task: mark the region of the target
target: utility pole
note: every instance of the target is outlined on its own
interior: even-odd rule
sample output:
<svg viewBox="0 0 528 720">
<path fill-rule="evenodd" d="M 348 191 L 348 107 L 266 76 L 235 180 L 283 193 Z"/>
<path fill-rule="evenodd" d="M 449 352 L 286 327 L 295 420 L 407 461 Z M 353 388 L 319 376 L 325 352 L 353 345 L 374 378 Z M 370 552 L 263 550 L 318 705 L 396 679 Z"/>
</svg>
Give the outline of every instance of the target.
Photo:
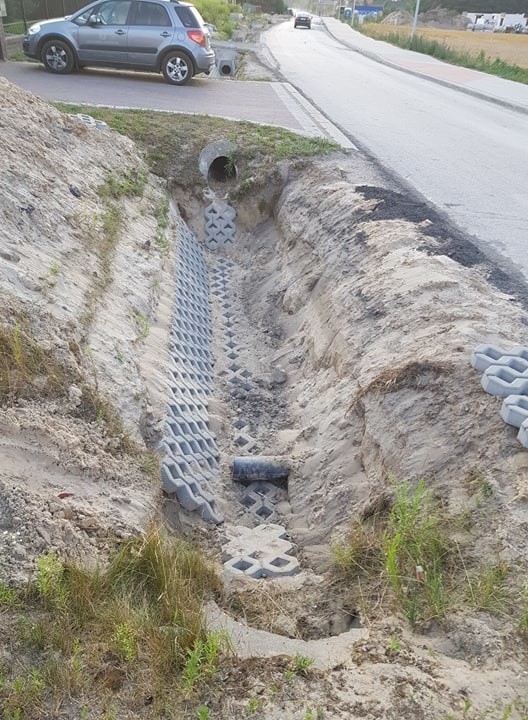
<svg viewBox="0 0 528 720">
<path fill-rule="evenodd" d="M 411 34 L 411 41 L 413 40 L 415 35 L 420 5 L 420 0 L 416 0 L 415 13 L 414 13 L 412 29 Z"/>
<path fill-rule="evenodd" d="M 352 27 L 354 27 L 355 13 L 356 4 L 356 0 L 353 0 L 352 11 Z"/>
<path fill-rule="evenodd" d="M 0 60 L 8 60 L 5 32 L 3 23 L 3 19 L 6 15 L 6 8 L 4 0 L 0 0 Z"/>
</svg>

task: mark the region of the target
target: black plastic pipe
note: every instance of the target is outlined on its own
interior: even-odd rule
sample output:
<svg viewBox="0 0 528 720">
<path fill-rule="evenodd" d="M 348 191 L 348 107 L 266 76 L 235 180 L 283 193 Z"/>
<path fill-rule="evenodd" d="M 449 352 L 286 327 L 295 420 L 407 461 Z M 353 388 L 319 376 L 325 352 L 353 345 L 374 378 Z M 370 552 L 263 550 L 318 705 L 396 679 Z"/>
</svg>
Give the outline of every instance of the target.
<svg viewBox="0 0 528 720">
<path fill-rule="evenodd" d="M 261 481 L 266 481 L 281 487 L 287 487 L 287 483 L 289 474 L 289 467 L 271 457 L 261 456 L 240 456 L 234 458 L 232 469 L 232 480 L 247 486 L 254 482 Z"/>
</svg>

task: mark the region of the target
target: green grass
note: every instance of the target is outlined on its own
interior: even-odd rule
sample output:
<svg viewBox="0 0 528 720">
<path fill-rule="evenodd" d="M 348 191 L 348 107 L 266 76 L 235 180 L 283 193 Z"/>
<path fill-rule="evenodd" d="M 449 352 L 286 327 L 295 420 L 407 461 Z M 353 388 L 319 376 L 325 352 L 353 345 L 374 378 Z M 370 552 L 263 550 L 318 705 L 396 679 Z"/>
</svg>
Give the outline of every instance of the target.
<svg viewBox="0 0 528 720">
<path fill-rule="evenodd" d="M 521 83 L 528 84 L 528 69 L 507 63 L 499 58 L 489 58 L 482 49 L 478 54 L 467 52 L 461 52 L 454 49 L 444 43 L 417 35 L 412 39 L 407 35 L 400 34 L 396 32 L 388 32 L 383 34 L 369 32 L 369 23 L 361 25 L 358 29 L 364 34 L 400 47 L 429 55 L 452 64 L 478 70 L 489 74 Z"/>
<path fill-rule="evenodd" d="M 354 522 L 346 539 L 333 545 L 334 564 L 338 575 L 364 599 L 366 592 L 375 603 L 401 610 L 412 627 L 418 627 L 434 618 L 443 618 L 451 611 L 462 607 L 501 615 L 506 613 L 519 618 L 519 629 L 528 631 L 528 592 L 521 593 L 514 578 L 509 577 L 507 563 L 499 557 L 495 562 L 477 564 L 464 558 L 458 542 L 454 540 L 460 529 L 457 517 L 449 517 L 427 488 L 424 481 L 412 485 L 405 482 L 394 485 L 391 507 L 384 512 L 364 520 Z"/>
<path fill-rule="evenodd" d="M 197 548 L 187 540 L 171 538 L 161 527 L 151 526 L 145 535 L 123 541 L 104 568 L 89 568 L 61 559 L 52 552 L 38 557 L 36 580 L 28 589 L 19 605 L 14 605 L 8 592 L 4 591 L 10 611 L 18 615 L 18 623 L 3 626 L 13 628 L 8 640 L 18 660 L 11 668 L 5 668 L 0 688 L 0 705 L 4 710 L 3 719 L 49 717 L 43 708 L 59 707 L 65 700 L 78 702 L 91 694 L 99 700 L 105 687 L 115 689 L 128 677 L 133 697 L 147 697 L 154 694 L 154 716 L 161 716 L 160 708 L 169 700 L 174 703 L 194 693 L 214 677 L 221 657 L 229 648 L 223 635 L 206 631 L 202 613 L 205 600 L 221 592 L 220 582 L 211 565 Z"/>
<path fill-rule="evenodd" d="M 131 196 L 142 197 L 143 193 L 148 177 L 147 171 L 137 171 L 136 169 L 118 173 L 109 173 L 106 177 L 104 181 L 98 189 L 99 196 L 106 200 L 112 199 L 117 200 L 122 198 Z"/>
<path fill-rule="evenodd" d="M 227 139 L 237 144 L 237 152 L 234 160 L 239 171 L 240 183 L 245 183 L 249 187 L 266 177 L 266 172 L 280 160 L 327 154 L 339 150 L 339 146 L 323 138 L 310 138 L 279 128 L 242 121 L 232 121 L 213 117 L 138 110 L 124 110 L 57 103 L 57 107 L 64 112 L 75 113 L 84 112 L 104 121 L 113 129 L 131 138 L 145 149 L 147 160 L 154 173 L 175 183 L 191 188 L 195 186 L 205 186 L 206 182 L 199 172 L 198 159 L 203 148 L 214 139 Z"/>
<path fill-rule="evenodd" d="M 401 603 L 405 614 L 412 626 L 421 621 L 433 617 L 441 616 L 445 613 L 446 605 L 444 576 L 447 570 L 448 560 L 448 541 L 444 533 L 443 521 L 422 481 L 413 487 L 406 483 L 401 484 L 396 491 L 393 504 L 390 510 L 385 531 L 382 537 L 382 549 L 385 574 L 394 593 Z"/>
</svg>

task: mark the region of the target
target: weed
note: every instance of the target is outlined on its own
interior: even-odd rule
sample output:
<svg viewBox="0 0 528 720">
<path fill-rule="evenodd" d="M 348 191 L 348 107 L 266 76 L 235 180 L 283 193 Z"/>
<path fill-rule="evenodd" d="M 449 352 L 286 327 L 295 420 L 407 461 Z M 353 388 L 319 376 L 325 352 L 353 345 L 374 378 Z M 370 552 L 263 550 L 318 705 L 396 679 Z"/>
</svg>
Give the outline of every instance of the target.
<svg viewBox="0 0 528 720">
<path fill-rule="evenodd" d="M 470 604 L 477 610 L 498 612 L 502 610 L 507 599 L 507 595 L 505 586 L 508 568 L 507 562 L 499 559 L 493 564 L 479 568 L 478 572 L 472 576 L 468 576 L 468 599 Z"/>
<path fill-rule="evenodd" d="M 210 711 L 208 707 L 204 705 L 200 705 L 197 710 L 197 720 L 209 720 L 210 718 Z"/>
<path fill-rule="evenodd" d="M 220 633 L 210 632 L 206 634 L 205 639 L 197 638 L 193 646 L 187 650 L 187 658 L 183 667 L 182 676 L 183 682 L 186 689 L 192 691 L 197 683 L 206 678 L 213 676 L 216 672 L 216 666 L 219 655 L 225 644 L 226 636 Z"/>
<path fill-rule="evenodd" d="M 295 673 L 291 667 L 287 667 L 284 672 L 284 678 L 286 682 L 290 682 L 295 677 Z"/>
<path fill-rule="evenodd" d="M 332 545 L 332 552 L 335 565 L 343 576 L 351 578 L 361 574 L 370 574 L 381 571 L 382 565 L 382 555 L 379 529 L 374 524 L 368 525 L 356 520 L 351 528 L 345 542 L 337 542 Z"/>
<path fill-rule="evenodd" d="M 315 709 L 315 713 L 311 707 L 307 707 L 305 711 L 303 716 L 303 720 L 323 720 L 324 716 L 324 710 L 320 707 Z"/>
<path fill-rule="evenodd" d="M 170 246 L 166 235 L 166 231 L 169 226 L 169 203 L 167 198 L 163 198 L 156 209 L 154 216 L 157 222 L 155 238 L 155 243 L 160 250 L 165 253 L 168 252 Z"/>
<path fill-rule="evenodd" d="M 111 681 L 124 675 L 121 664 L 126 664 L 126 675 L 134 686 L 142 685 L 150 690 L 154 687 L 160 704 L 182 702 L 181 686 L 193 690 L 203 680 L 213 678 L 218 665 L 220 653 L 228 649 L 228 641 L 222 634 L 205 632 L 202 614 L 203 601 L 210 592 L 219 594 L 221 586 L 215 573 L 198 550 L 183 539 L 173 541 L 161 527 L 153 526 L 143 536 L 123 540 L 105 568 L 83 568 L 50 552 L 38 558 L 35 583 L 27 594 L 20 594 L 21 612 L 15 606 L 14 611 L 19 614 L 18 624 L 10 623 L 10 642 L 20 651 L 21 667 L 25 657 L 35 658 L 38 671 L 20 671 L 0 683 L 0 705 L 7 710 L 2 720 L 20 715 L 21 720 L 32 717 L 48 717 L 50 707 L 60 707 L 66 697 L 86 698 Z M 110 703 L 97 714 L 102 718 L 117 717 L 117 709 Z M 12 600 L 11 594 L 5 592 L 8 603 Z M 0 612 L 14 612 L 8 606 Z M 46 703 L 46 710 L 39 707 L 40 702 Z"/>
<path fill-rule="evenodd" d="M 15 606 L 19 604 L 18 593 L 13 589 L 9 587 L 0 581 L 0 606 L 5 606 L 10 608 Z"/>
<path fill-rule="evenodd" d="M 41 703 L 44 685 L 39 668 L 32 668 L 24 675 L 15 676 L 10 683 L 4 689 L 4 711 L 3 718 L 7 718 L 10 720 L 16 720 L 28 717 L 35 717 L 40 715 L 39 710 Z"/>
<path fill-rule="evenodd" d="M 521 610 L 519 622 L 519 631 L 524 635 L 528 636 L 528 581 L 526 581 L 521 594 L 520 602 L 520 606 Z"/>
<path fill-rule="evenodd" d="M 127 622 L 121 622 L 116 626 L 112 637 L 112 641 L 117 651 L 123 658 L 126 662 L 130 662 L 135 658 L 136 652 L 136 646 L 135 648 L 137 634 L 136 630 Z"/>
<path fill-rule="evenodd" d="M 441 518 L 434 508 L 430 494 L 426 489 L 424 484 L 421 480 L 414 489 L 408 483 L 404 483 L 396 488 L 393 504 L 388 516 L 386 528 L 382 538 L 382 546 L 385 574 L 396 597 L 402 602 L 404 611 L 411 625 L 415 625 L 419 620 L 443 615 L 446 609 L 446 601 L 443 582 L 443 572 L 446 566 L 448 543 L 443 531 Z"/>
<path fill-rule="evenodd" d="M 50 275 L 54 276 L 58 275 L 59 271 L 59 266 L 57 262 L 55 261 L 54 261 L 51 266 L 50 269 Z"/>
<path fill-rule="evenodd" d="M 468 474 L 467 481 L 468 491 L 473 495 L 477 494 L 481 499 L 489 499 L 493 497 L 493 487 L 492 485 L 483 472 L 473 467 Z"/>
<path fill-rule="evenodd" d="M 35 340 L 29 326 L 29 319 L 21 314 L 12 325 L 0 325 L 0 398 L 1 402 L 12 401 L 24 395 L 62 396 L 68 384 L 68 373 L 55 359 L 51 351 L 42 349 Z M 33 382 L 37 377 L 46 379 L 46 383 L 35 386 Z"/>
<path fill-rule="evenodd" d="M 156 452 L 147 450 L 142 453 L 139 466 L 142 472 L 146 474 L 150 477 L 155 480 L 159 479 L 160 473 L 160 458 Z"/>
<path fill-rule="evenodd" d="M 68 592 L 64 580 L 64 566 L 62 562 L 55 553 L 51 552 L 50 553 L 42 555 L 37 558 L 36 565 L 37 570 L 36 577 L 36 582 L 37 590 L 41 598 L 50 606 L 57 609 L 65 609 L 68 597 Z"/>
<path fill-rule="evenodd" d="M 305 676 L 314 663 L 314 659 L 297 653 L 292 660 L 291 664 L 291 668 L 294 674 L 301 675 Z"/>
<path fill-rule="evenodd" d="M 387 512 L 385 504 L 380 511 L 353 525 L 347 540 L 333 547 L 335 567 L 345 580 L 357 582 L 361 598 L 364 602 L 362 582 L 378 605 L 383 600 L 386 590 L 390 590 L 387 596 L 395 600 L 404 613 L 409 623 L 413 627 L 434 617 L 442 617 L 464 593 L 469 581 L 467 572 L 463 575 L 458 569 L 465 564 L 454 562 L 456 544 L 449 537 L 460 522 L 457 518 L 450 520 L 436 503 L 422 481 L 413 486 L 406 482 L 393 485 L 392 503 Z M 482 586 L 482 601 L 491 609 L 493 602 L 498 609 L 499 579 L 501 568 L 496 566 L 494 572 L 483 570 L 473 580 L 473 595 L 478 595 L 476 582 Z M 382 380 L 390 384 L 401 379 L 399 374 Z"/>
<path fill-rule="evenodd" d="M 112 703 L 110 703 L 105 709 L 103 720 L 117 720 L 118 716 L 116 706 Z"/>
<path fill-rule="evenodd" d="M 248 701 L 246 708 L 246 715 L 249 717 L 253 715 L 259 709 L 260 705 L 260 700 L 256 698 L 250 698 Z"/>
<path fill-rule="evenodd" d="M 389 640 L 388 649 L 389 653 L 392 654 L 397 654 L 401 648 L 401 643 L 398 637 L 393 635 L 392 635 Z"/>
<path fill-rule="evenodd" d="M 133 169 L 120 173 L 111 173 L 107 175 L 103 183 L 98 189 L 98 193 L 100 197 L 106 200 L 110 198 L 115 200 L 130 196 L 142 197 L 143 193 L 148 177 L 147 171 L 140 171 Z"/>
<path fill-rule="evenodd" d="M 135 314 L 135 320 L 138 331 L 138 340 L 142 340 L 146 339 L 149 333 L 149 327 L 148 318 L 140 313 Z"/>
</svg>

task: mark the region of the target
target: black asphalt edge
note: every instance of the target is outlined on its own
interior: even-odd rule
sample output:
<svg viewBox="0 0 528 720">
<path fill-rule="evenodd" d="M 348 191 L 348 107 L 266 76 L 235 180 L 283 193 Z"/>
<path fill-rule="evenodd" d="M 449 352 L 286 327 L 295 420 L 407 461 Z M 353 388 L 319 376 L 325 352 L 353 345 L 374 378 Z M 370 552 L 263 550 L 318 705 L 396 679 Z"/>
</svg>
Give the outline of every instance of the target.
<svg viewBox="0 0 528 720">
<path fill-rule="evenodd" d="M 528 114 L 528 107 L 524 107 L 496 97 L 440 79 L 418 71 L 402 67 L 402 66 L 384 59 L 375 53 L 363 50 L 356 47 L 335 35 L 327 26 L 323 18 L 321 18 L 322 24 L 326 32 L 335 40 L 345 47 L 374 61 L 400 71 L 435 83 L 463 93 L 512 110 L 522 114 Z"/>
</svg>

